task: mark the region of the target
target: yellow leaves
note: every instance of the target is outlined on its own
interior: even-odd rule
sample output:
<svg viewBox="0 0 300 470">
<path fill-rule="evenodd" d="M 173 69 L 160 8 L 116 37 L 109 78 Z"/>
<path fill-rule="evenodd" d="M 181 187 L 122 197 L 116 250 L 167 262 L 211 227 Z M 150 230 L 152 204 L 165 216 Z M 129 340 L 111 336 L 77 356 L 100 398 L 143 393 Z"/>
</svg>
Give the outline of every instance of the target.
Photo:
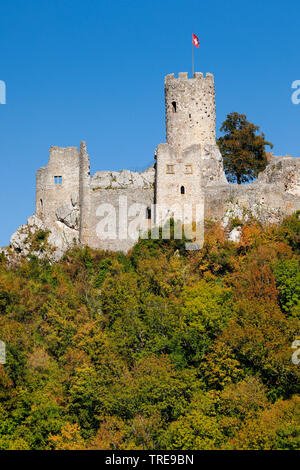
<svg viewBox="0 0 300 470">
<path fill-rule="evenodd" d="M 255 419 L 251 418 L 245 421 L 239 432 L 228 442 L 227 447 L 232 449 L 271 450 L 299 450 L 300 440 L 300 398 L 296 396 L 287 401 L 280 400 L 273 404 L 266 407 Z"/>
<path fill-rule="evenodd" d="M 124 442 L 125 432 L 125 426 L 123 420 L 116 417 L 110 416 L 105 416 L 99 428 L 95 437 L 92 441 L 89 447 L 89 450 L 122 450 L 127 449 L 126 442 Z"/>
<path fill-rule="evenodd" d="M 175 422 L 171 423 L 163 438 L 166 449 L 183 450 L 203 450 L 214 449 L 219 441 L 221 440 L 221 434 L 218 427 L 218 423 L 216 418 L 212 416 L 209 416 L 200 410 L 195 409 L 181 417 Z"/>
<path fill-rule="evenodd" d="M 257 416 L 260 412 L 268 406 L 268 401 L 266 395 L 266 389 L 258 379 L 254 377 L 250 377 L 237 384 L 231 384 L 227 385 L 220 395 L 221 403 L 220 401 L 219 407 L 224 413 L 233 416 L 238 416 L 240 421 Z"/>
<path fill-rule="evenodd" d="M 109 276 L 104 282 L 102 288 L 102 296 L 101 296 L 103 312 L 113 318 L 125 309 L 130 310 L 134 310 L 137 304 L 136 297 L 138 290 L 138 284 L 136 275 L 132 273 L 125 273 L 121 272 L 118 276 Z"/>
<path fill-rule="evenodd" d="M 208 386 L 210 388 L 219 390 L 223 388 L 228 384 L 238 382 L 243 376 L 242 366 L 236 358 L 232 349 L 230 346 L 220 340 L 216 340 L 212 345 L 210 350 L 203 359 L 199 370 Z"/>
<path fill-rule="evenodd" d="M 259 225 L 255 224 L 250 224 L 252 225 L 246 225 L 242 227 L 242 234 L 241 238 L 240 245 L 246 248 L 252 247 L 258 243 L 261 243 L 261 239 L 263 231 L 262 229 Z"/>
<path fill-rule="evenodd" d="M 168 259 L 165 255 L 161 255 L 160 257 L 142 260 L 139 264 L 137 271 L 142 283 L 142 288 L 148 289 L 157 295 L 164 297 L 175 296 L 175 297 L 179 295 L 187 277 L 184 260 L 177 256 L 173 256 Z"/>
<path fill-rule="evenodd" d="M 50 357 L 47 353 L 44 348 L 40 347 L 41 348 L 38 347 L 34 349 L 34 350 L 30 355 L 28 361 L 28 367 L 34 370 L 46 370 L 49 368 L 50 362 Z"/>
<path fill-rule="evenodd" d="M 157 435 L 160 431 L 163 424 L 160 413 L 156 408 L 150 416 L 144 416 L 140 414 L 136 415 L 130 423 L 129 434 L 134 441 L 136 446 L 139 446 L 134 448 L 139 448 L 145 450 L 156 449 L 155 440 Z"/>
<path fill-rule="evenodd" d="M 67 422 L 62 428 L 60 434 L 56 435 L 50 435 L 49 438 L 50 445 L 56 450 L 83 450 L 85 447 L 84 441 L 81 436 L 80 431 L 80 427 L 76 424 L 72 424 Z"/>
<path fill-rule="evenodd" d="M 203 280 L 197 283 L 192 287 L 185 288 L 183 292 L 183 305 L 182 312 L 183 312 L 186 324 L 192 326 L 200 331 L 204 329 L 209 330 L 217 331 L 224 325 L 231 314 L 231 307 L 229 302 L 230 296 L 230 289 L 223 288 L 213 282 L 207 282 Z"/>
</svg>

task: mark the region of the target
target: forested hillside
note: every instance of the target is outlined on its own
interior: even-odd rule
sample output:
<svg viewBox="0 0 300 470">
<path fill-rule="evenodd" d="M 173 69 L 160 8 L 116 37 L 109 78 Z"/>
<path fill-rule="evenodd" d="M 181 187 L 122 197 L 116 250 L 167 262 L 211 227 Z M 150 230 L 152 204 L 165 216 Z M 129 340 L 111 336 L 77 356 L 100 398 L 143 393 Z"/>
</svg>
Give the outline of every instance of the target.
<svg viewBox="0 0 300 470">
<path fill-rule="evenodd" d="M 263 228 L 254 222 L 244 227 L 241 240 L 238 244 L 227 241 L 223 229 L 218 225 L 207 222 L 205 246 L 201 251 L 186 252 L 182 241 L 140 240 L 128 255 L 77 248 L 67 253 L 60 262 L 53 264 L 33 258 L 8 266 L 4 256 L 0 261 L 0 339 L 6 342 L 8 363 L 0 367 L 0 449 L 300 449 L 300 366 L 292 362 L 292 344 L 300 335 L 300 219 L 295 215 L 284 220 L 281 225 Z"/>
</svg>

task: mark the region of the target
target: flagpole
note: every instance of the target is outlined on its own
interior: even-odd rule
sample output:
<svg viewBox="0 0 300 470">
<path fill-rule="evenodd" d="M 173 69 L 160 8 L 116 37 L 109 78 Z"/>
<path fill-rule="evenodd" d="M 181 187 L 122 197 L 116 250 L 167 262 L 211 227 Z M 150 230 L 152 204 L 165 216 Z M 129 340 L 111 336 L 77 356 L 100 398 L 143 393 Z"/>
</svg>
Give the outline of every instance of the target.
<svg viewBox="0 0 300 470">
<path fill-rule="evenodd" d="M 192 79 L 194 76 L 194 45 L 192 40 Z"/>
</svg>

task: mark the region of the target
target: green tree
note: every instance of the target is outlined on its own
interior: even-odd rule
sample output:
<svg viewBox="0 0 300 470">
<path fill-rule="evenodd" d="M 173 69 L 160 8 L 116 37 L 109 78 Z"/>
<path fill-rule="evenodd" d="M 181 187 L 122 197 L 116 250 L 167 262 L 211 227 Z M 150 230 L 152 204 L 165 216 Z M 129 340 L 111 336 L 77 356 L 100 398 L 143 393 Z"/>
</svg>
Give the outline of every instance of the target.
<svg viewBox="0 0 300 470">
<path fill-rule="evenodd" d="M 233 306 L 231 300 L 231 291 L 218 285 L 213 282 L 207 282 L 202 280 L 191 287 L 185 287 L 182 296 L 182 305 L 179 311 L 177 325 L 174 329 L 173 337 L 170 343 L 173 343 L 171 355 L 172 359 L 179 367 L 198 366 L 214 340 L 226 325 L 233 314 Z"/>
<path fill-rule="evenodd" d="M 247 121 L 247 116 L 236 112 L 229 113 L 220 130 L 225 134 L 218 139 L 218 144 L 223 157 L 224 167 L 227 177 L 230 182 L 236 182 L 239 184 L 252 181 L 257 177 L 258 173 L 264 170 L 267 164 L 267 158 L 265 150 L 266 145 L 273 147 L 272 143 L 265 141 L 265 134 L 257 134 L 259 127 Z"/>
<path fill-rule="evenodd" d="M 299 311 L 300 297 L 300 266 L 298 260 L 294 259 L 277 262 L 273 268 L 274 272 L 278 289 L 280 293 L 279 298 L 280 305 L 282 309 L 285 313 L 297 316 Z"/>
<path fill-rule="evenodd" d="M 215 404 L 213 398 L 204 392 L 199 390 L 193 397 L 191 403 L 191 407 L 185 414 L 180 416 L 178 420 L 172 422 L 160 438 L 160 444 L 163 449 L 182 450 L 205 450 L 218 448 L 223 438 L 215 411 Z"/>
</svg>

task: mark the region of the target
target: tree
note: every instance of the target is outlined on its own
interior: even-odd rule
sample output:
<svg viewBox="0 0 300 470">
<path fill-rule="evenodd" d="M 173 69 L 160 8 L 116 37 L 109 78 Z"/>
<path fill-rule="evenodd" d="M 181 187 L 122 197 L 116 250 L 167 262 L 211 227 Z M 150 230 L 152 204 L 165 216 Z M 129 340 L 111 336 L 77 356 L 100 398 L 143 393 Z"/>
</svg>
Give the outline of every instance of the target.
<svg viewBox="0 0 300 470">
<path fill-rule="evenodd" d="M 275 276 L 278 289 L 280 293 L 279 298 L 279 302 L 282 309 L 285 313 L 292 315 L 297 316 L 299 311 L 300 297 L 300 266 L 299 261 L 295 259 L 280 261 L 275 264 L 273 268 Z"/>
<path fill-rule="evenodd" d="M 216 413 L 216 401 L 210 393 L 206 393 L 199 388 L 192 397 L 190 404 L 189 409 L 176 420 L 171 422 L 167 428 L 162 432 L 158 448 L 174 450 L 209 450 L 218 448 L 224 437 L 222 434 Z"/>
<path fill-rule="evenodd" d="M 227 177 L 230 182 L 236 182 L 239 184 L 252 181 L 257 177 L 258 173 L 264 170 L 267 164 L 267 158 L 265 150 L 266 145 L 273 147 L 271 143 L 266 141 L 263 133 L 258 136 L 259 127 L 247 121 L 247 116 L 236 112 L 229 113 L 220 130 L 225 134 L 216 141 L 223 156 L 224 167 Z"/>
<path fill-rule="evenodd" d="M 80 427 L 76 424 L 72 424 L 68 422 L 62 427 L 60 434 L 54 435 L 50 434 L 49 439 L 51 444 L 51 448 L 53 446 L 55 450 L 84 450 L 84 441 L 81 436 L 80 431 Z"/>
<path fill-rule="evenodd" d="M 233 439 L 229 441 L 226 447 L 227 449 L 242 450 L 298 450 L 300 443 L 300 428 L 299 421 L 300 415 L 300 399 L 297 395 L 288 400 L 279 400 L 275 403 L 265 408 L 256 418 L 247 420 Z"/>
</svg>

